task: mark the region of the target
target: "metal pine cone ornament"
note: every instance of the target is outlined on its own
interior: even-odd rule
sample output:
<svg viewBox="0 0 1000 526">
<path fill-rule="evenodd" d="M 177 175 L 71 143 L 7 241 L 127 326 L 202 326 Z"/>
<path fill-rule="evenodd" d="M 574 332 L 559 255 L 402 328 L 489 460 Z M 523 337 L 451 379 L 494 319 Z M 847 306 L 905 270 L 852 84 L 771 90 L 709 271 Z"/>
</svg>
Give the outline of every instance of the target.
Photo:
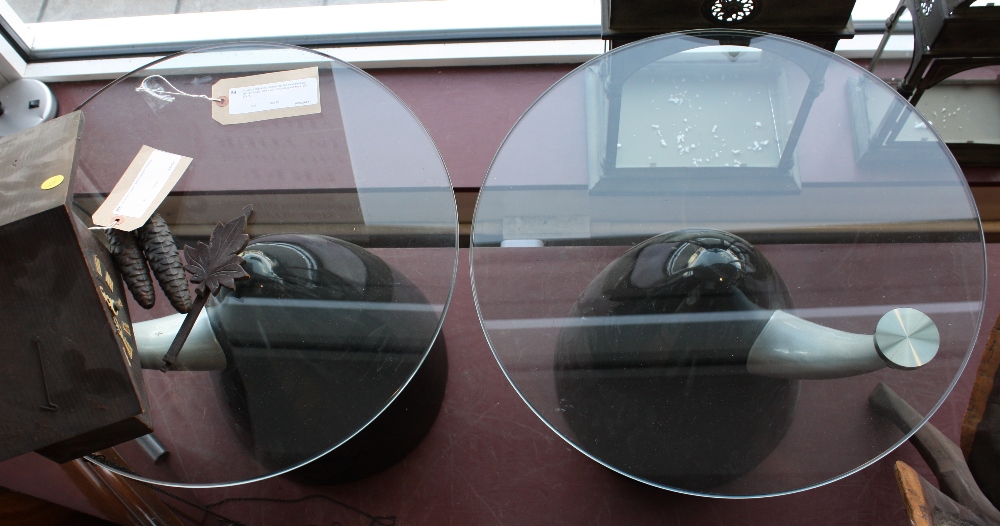
<svg viewBox="0 0 1000 526">
<path fill-rule="evenodd" d="M 110 253 L 127 287 L 138 304 L 145 309 L 149 309 L 155 304 L 155 293 L 146 260 L 135 232 L 112 229 L 107 229 L 106 234 L 109 244 Z"/>
<path fill-rule="evenodd" d="M 210 237 L 209 243 L 198 242 L 196 247 L 184 246 L 184 253 L 189 264 L 183 267 L 192 274 L 191 282 L 197 284 L 196 297 L 167 353 L 163 358 L 164 364 L 160 370 L 165 372 L 172 367 L 197 318 L 211 295 L 217 295 L 223 286 L 235 291 L 235 280 L 250 277 L 242 267 L 244 260 L 240 255 L 248 244 L 249 236 L 244 231 L 252 210 L 252 206 L 247 206 L 241 215 L 225 224 L 217 223 Z"/>
<path fill-rule="evenodd" d="M 164 219 L 158 214 L 154 213 L 144 225 L 137 230 L 149 266 L 171 304 L 178 312 L 187 313 L 192 305 L 186 277 L 176 244 Z"/>
</svg>

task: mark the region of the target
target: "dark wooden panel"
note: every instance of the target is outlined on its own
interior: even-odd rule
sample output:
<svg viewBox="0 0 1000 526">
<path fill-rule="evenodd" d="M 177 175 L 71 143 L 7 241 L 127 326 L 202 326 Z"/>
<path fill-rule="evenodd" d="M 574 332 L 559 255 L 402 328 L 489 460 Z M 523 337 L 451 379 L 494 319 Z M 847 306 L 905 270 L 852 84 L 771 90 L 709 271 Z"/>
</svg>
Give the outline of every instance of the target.
<svg viewBox="0 0 1000 526">
<path fill-rule="evenodd" d="M 63 471 L 96 509 L 119 524 L 141 526 L 182 526 L 182 522 L 153 489 L 149 486 L 121 476 L 91 462 L 78 459 L 61 465 Z M 95 453 L 105 462 L 129 471 L 128 465 L 113 448 Z"/>
<path fill-rule="evenodd" d="M 60 463 L 150 432 L 151 428 L 127 305 L 121 300 L 122 284 L 106 249 L 70 210 L 68 205 L 82 116 L 74 113 L 0 141 L 0 164 L 7 173 L 2 192 L 8 205 L 0 216 L 0 275 L 0 317 L 5 323 L 4 337 L 0 342 L 0 355 L 4 362 L 0 379 L 5 388 L 0 391 L 0 458 L 5 459 L 35 450 Z M 56 174 L 65 176 L 64 182 L 51 190 L 43 190 L 39 183 Z"/>
<path fill-rule="evenodd" d="M 105 520 L 78 512 L 62 506 L 0 487 L 0 526 L 110 526 L 114 524 Z"/>
</svg>

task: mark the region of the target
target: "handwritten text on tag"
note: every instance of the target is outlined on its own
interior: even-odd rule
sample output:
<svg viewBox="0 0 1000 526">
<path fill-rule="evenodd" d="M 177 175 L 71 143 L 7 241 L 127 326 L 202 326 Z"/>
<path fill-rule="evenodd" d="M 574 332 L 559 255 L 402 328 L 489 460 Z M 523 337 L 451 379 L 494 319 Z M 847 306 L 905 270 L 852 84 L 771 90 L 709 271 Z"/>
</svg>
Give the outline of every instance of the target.
<svg viewBox="0 0 1000 526">
<path fill-rule="evenodd" d="M 267 120 L 301 116 L 321 113 L 319 67 L 313 67 L 247 76 L 221 79 L 212 86 L 212 99 L 220 101 L 212 105 L 212 119 L 224 125 L 241 124 Z"/>
<path fill-rule="evenodd" d="M 158 150 L 153 150 L 122 200 L 114 209 L 114 214 L 132 217 L 141 217 L 169 180 L 171 176 L 183 158 L 182 156 Z"/>
<path fill-rule="evenodd" d="M 302 79 L 236 88 L 230 88 L 229 93 L 229 113 L 232 115 L 318 104 L 318 79 L 312 78 Z"/>
<path fill-rule="evenodd" d="M 144 144 L 121 178 L 101 205 L 93 214 L 92 219 L 95 225 L 109 227 L 125 231 L 131 231 L 143 225 L 162 202 L 192 162 L 192 158 L 154 149 Z"/>
</svg>

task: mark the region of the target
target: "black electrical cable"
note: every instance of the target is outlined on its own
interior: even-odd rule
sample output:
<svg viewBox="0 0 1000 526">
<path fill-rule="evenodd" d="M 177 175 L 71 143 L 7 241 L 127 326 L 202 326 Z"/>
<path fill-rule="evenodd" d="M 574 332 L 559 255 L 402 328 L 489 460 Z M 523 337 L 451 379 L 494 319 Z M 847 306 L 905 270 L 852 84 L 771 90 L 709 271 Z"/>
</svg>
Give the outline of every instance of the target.
<svg viewBox="0 0 1000 526">
<path fill-rule="evenodd" d="M 230 497 L 205 505 L 197 504 L 165 490 L 157 486 L 143 481 L 136 480 L 134 481 L 157 492 L 210 515 L 223 522 L 224 526 L 245 526 L 244 524 L 215 512 L 210 509 L 232 502 L 260 502 L 286 504 L 292 504 L 313 499 L 321 499 L 363 516 L 370 520 L 369 526 L 396 526 L 397 516 L 375 516 L 343 502 L 321 494 L 313 494 L 293 499 L 288 499 L 264 497 Z M 93 454 L 88 457 L 99 463 L 128 474 L 136 474 L 131 469 L 119 465 L 99 454 Z"/>
<path fill-rule="evenodd" d="M 169 497 L 189 506 L 199 510 L 220 520 L 225 522 L 226 526 L 244 526 L 243 524 L 217 513 L 206 507 L 190 501 L 150 483 L 144 481 L 133 479 L 133 481 L 146 487 L 156 492 Z M 124 466 L 119 465 L 99 453 L 95 453 L 87 456 L 99 465 L 103 465 L 122 472 L 135 475 L 134 471 Z"/>
<path fill-rule="evenodd" d="M 312 499 L 321 499 L 337 505 L 370 519 L 369 526 L 396 526 L 396 516 L 374 516 L 350 505 L 322 494 L 312 494 L 294 499 L 288 499 L 261 497 L 233 497 L 224 499 L 207 505 L 208 508 L 219 506 L 231 502 L 264 502 L 290 504 L 301 502 Z"/>
</svg>

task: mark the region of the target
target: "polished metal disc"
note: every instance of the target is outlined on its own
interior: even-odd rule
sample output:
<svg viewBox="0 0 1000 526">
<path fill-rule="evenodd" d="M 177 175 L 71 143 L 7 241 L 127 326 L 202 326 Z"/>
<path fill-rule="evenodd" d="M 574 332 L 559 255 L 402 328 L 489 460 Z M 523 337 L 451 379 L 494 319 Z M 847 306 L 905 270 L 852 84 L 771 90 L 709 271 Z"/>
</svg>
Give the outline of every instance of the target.
<svg viewBox="0 0 1000 526">
<path fill-rule="evenodd" d="M 933 321 L 923 313 L 913 308 L 896 308 L 884 315 L 877 324 L 874 336 L 876 350 L 889 367 L 900 369 L 914 369 L 927 363 L 936 355 L 940 342 L 939 332 Z"/>
</svg>

